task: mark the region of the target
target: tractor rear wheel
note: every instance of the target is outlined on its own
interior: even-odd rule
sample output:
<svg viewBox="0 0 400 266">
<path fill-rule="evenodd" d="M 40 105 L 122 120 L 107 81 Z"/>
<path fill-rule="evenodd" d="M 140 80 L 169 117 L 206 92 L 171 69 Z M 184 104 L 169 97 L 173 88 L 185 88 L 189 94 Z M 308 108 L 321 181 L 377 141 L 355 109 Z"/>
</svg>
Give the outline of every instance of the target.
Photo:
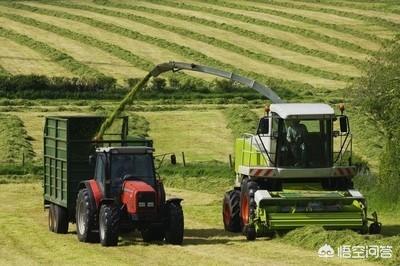
<svg viewBox="0 0 400 266">
<path fill-rule="evenodd" d="M 54 222 L 55 224 L 54 218 L 55 220 L 54 216 L 55 216 L 54 204 L 50 204 L 49 208 L 48 217 L 48 225 L 49 231 L 54 232 Z"/>
<path fill-rule="evenodd" d="M 162 228 L 156 227 L 152 227 L 141 230 L 141 232 L 142 238 L 144 242 L 163 241 L 165 234 Z"/>
<path fill-rule="evenodd" d="M 240 195 L 239 191 L 236 190 L 232 190 L 225 193 L 222 206 L 223 208 L 222 212 L 224 225 L 225 230 L 231 232 L 240 232 L 241 230 L 240 213 Z"/>
<path fill-rule="evenodd" d="M 180 204 L 176 202 L 168 202 L 167 205 L 168 217 L 168 221 L 165 232 L 165 238 L 167 243 L 171 244 L 178 245 L 182 244 L 183 240 L 184 230 L 184 218 L 182 208 Z"/>
<path fill-rule="evenodd" d="M 79 191 L 76 203 L 76 220 L 77 234 L 79 241 L 84 242 L 98 242 L 98 233 L 93 231 L 97 229 L 96 226 L 96 213 L 95 206 L 93 206 L 90 197 L 88 189 L 85 188 Z"/>
<path fill-rule="evenodd" d="M 68 231 L 68 227 L 69 223 L 68 218 L 68 213 L 67 209 L 58 205 L 54 205 L 54 232 L 60 234 L 66 234 Z"/>
<path fill-rule="evenodd" d="M 102 246 L 117 246 L 118 242 L 119 228 L 120 216 L 120 212 L 119 208 L 111 204 L 103 204 L 100 209 L 99 221 L 100 241 Z"/>
</svg>

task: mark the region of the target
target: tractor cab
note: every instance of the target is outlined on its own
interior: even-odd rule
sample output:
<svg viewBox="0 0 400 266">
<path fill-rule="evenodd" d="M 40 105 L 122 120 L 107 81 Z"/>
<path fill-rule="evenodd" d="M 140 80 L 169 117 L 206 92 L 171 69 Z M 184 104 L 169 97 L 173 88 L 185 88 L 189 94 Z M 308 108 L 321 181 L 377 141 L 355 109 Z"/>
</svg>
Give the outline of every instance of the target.
<svg viewBox="0 0 400 266">
<path fill-rule="evenodd" d="M 100 186 L 101 189 L 107 197 L 119 197 L 122 191 L 121 190 L 122 186 L 125 181 L 137 181 L 142 182 L 154 188 L 157 184 L 153 156 L 154 149 L 152 147 L 140 146 L 135 147 L 114 147 L 98 148 L 96 151 L 95 179 Z M 95 158 L 91 158 L 92 161 Z"/>
</svg>

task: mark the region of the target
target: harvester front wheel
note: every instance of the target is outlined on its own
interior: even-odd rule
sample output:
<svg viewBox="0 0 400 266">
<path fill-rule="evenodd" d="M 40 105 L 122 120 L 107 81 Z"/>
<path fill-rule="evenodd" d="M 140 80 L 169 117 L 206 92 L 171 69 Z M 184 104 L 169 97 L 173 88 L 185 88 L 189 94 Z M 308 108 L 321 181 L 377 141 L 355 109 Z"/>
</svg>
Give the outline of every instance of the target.
<svg viewBox="0 0 400 266">
<path fill-rule="evenodd" d="M 118 242 L 120 216 L 119 208 L 113 205 L 109 204 L 103 204 L 100 209 L 99 221 L 100 241 L 102 246 L 117 246 Z"/>
<path fill-rule="evenodd" d="M 241 230 L 240 215 L 240 192 L 236 190 L 232 190 L 225 193 L 223 201 L 223 209 L 222 213 L 223 217 L 224 227 L 226 231 L 235 232 L 240 232 Z"/>
<path fill-rule="evenodd" d="M 242 183 L 241 189 L 240 202 L 240 218 L 242 229 L 242 231 L 248 240 L 255 240 L 256 236 L 256 231 L 254 225 L 250 225 L 250 217 L 254 218 L 255 214 L 256 206 L 254 195 L 258 187 L 256 182 L 245 179 Z"/>
<path fill-rule="evenodd" d="M 95 227 L 96 211 L 92 205 L 88 189 L 83 189 L 79 191 L 76 203 L 76 220 L 77 234 L 79 241 L 84 242 L 98 242 L 98 233 L 94 233 Z"/>
<path fill-rule="evenodd" d="M 176 202 L 169 202 L 168 204 L 167 202 L 168 218 L 168 223 L 166 227 L 165 236 L 166 242 L 170 244 L 178 245 L 182 244 L 183 240 L 184 232 L 184 218 L 182 208 L 180 204 Z"/>
</svg>

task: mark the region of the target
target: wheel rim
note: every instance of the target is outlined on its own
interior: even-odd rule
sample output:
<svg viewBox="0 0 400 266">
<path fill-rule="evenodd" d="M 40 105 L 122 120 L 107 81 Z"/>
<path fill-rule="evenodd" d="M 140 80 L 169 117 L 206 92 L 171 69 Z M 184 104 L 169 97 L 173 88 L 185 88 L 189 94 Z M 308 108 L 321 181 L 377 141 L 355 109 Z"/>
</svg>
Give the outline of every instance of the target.
<svg viewBox="0 0 400 266">
<path fill-rule="evenodd" d="M 78 212 L 77 210 L 78 215 L 78 219 L 77 220 L 79 233 L 82 235 L 85 233 L 86 229 L 86 213 L 84 211 L 85 204 L 84 201 L 81 201 L 78 207 Z"/>
<path fill-rule="evenodd" d="M 249 212 L 248 199 L 246 195 L 242 198 L 241 207 L 241 216 L 243 225 L 244 225 L 248 224 L 249 218 Z"/>
<path fill-rule="evenodd" d="M 223 217 L 224 223 L 225 225 L 229 225 L 231 216 L 230 213 L 229 205 L 226 203 L 225 202 L 223 209 Z"/>
<path fill-rule="evenodd" d="M 49 210 L 48 218 L 48 222 L 49 230 L 51 231 L 55 230 L 52 228 L 54 228 L 53 221 L 53 216 L 51 208 Z"/>
</svg>

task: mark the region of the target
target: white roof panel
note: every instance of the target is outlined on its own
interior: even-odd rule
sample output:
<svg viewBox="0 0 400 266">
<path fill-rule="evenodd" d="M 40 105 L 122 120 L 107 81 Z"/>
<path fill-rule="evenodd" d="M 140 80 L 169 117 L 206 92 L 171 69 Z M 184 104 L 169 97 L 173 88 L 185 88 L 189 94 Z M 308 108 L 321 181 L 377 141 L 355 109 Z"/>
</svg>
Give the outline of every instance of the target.
<svg viewBox="0 0 400 266">
<path fill-rule="evenodd" d="M 274 112 L 284 119 L 293 118 L 316 118 L 331 117 L 335 115 L 333 108 L 327 104 L 315 103 L 283 103 L 281 104 L 271 104 L 270 108 L 271 112 Z"/>
</svg>

